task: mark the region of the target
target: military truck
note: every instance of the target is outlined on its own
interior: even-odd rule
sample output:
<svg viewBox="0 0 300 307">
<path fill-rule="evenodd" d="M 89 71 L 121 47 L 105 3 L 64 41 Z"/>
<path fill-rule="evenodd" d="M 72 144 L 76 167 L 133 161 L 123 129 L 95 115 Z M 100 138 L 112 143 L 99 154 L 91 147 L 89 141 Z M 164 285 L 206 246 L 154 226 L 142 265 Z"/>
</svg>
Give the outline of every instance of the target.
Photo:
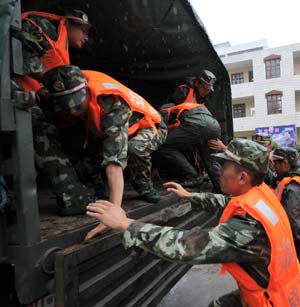
<svg viewBox="0 0 300 307">
<path fill-rule="evenodd" d="M 79 52 L 71 52 L 72 62 L 84 69 L 98 70 L 107 73 L 142 95 L 155 106 L 162 104 L 172 88 L 187 76 L 195 75 L 203 68 L 213 71 L 218 80 L 214 93 L 209 102 L 210 108 L 221 124 L 223 140 L 232 136 L 231 94 L 228 74 L 212 45 L 201 21 L 188 0 L 120 0 L 100 1 L 58 0 L 30 1 L 8 0 L 0 4 L 0 46 L 0 174 L 5 178 L 9 192 L 9 202 L 0 211 L 0 231 L 1 306 L 88 306 L 155 306 L 177 281 L 189 270 L 190 266 L 166 262 L 138 250 L 123 250 L 120 233 L 110 231 L 88 242 L 83 241 L 86 233 L 96 225 L 96 221 L 88 216 L 58 217 L 55 213 L 55 198 L 47 186 L 35 171 L 30 106 L 34 101 L 34 93 L 26 94 L 21 91 L 12 91 L 10 79 L 12 74 L 23 75 L 22 64 L 22 47 L 19 41 L 11 36 L 12 31 L 21 31 L 20 13 L 29 10 L 47 11 L 60 14 L 68 7 L 79 8 L 87 13 L 93 26 L 88 45 Z M 201 211 L 194 212 L 189 204 L 178 200 L 175 196 L 162 191 L 162 200 L 156 205 L 139 201 L 126 184 L 123 206 L 131 217 L 164 225 L 172 225 L 188 229 L 196 225 L 206 227 L 216 222 L 216 217 Z M 210 188 L 208 182 L 203 188 Z"/>
</svg>

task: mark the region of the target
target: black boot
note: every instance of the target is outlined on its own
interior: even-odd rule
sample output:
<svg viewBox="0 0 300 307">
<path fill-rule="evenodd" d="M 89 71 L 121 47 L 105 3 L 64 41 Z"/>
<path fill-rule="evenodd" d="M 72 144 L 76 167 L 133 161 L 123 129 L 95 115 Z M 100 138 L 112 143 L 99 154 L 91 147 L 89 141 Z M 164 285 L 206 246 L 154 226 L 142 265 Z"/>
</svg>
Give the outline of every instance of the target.
<svg viewBox="0 0 300 307">
<path fill-rule="evenodd" d="M 140 195 L 140 198 L 145 201 L 151 203 L 158 203 L 160 201 L 160 197 L 159 193 L 156 189 L 152 188 L 151 190 L 147 192 Z"/>
</svg>

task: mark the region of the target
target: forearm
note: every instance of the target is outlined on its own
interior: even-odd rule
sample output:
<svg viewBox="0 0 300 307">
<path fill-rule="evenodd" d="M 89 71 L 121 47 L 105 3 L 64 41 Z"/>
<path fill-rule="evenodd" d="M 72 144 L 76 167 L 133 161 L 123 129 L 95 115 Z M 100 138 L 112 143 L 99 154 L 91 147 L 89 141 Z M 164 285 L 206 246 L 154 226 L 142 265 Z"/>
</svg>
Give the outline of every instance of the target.
<svg viewBox="0 0 300 307">
<path fill-rule="evenodd" d="M 190 198 L 192 206 L 196 208 L 210 212 L 215 212 L 219 210 L 223 210 L 225 208 L 229 201 L 231 197 L 227 195 L 210 193 L 209 192 L 203 193 L 192 193 Z"/>
<path fill-rule="evenodd" d="M 124 244 L 126 248 L 136 246 L 167 260 L 185 263 L 201 264 L 208 263 L 222 263 L 239 261 L 240 262 L 255 262 L 259 259 L 267 259 L 270 253 L 268 242 L 264 233 L 256 222 L 250 222 L 246 220 L 232 219 L 232 221 L 222 224 L 210 229 L 203 229 L 196 227 L 190 230 L 182 230 L 171 227 L 162 227 L 151 224 L 146 224 L 139 222 L 132 223 L 124 234 Z M 247 231 L 238 231 L 238 236 L 236 230 L 245 225 Z M 236 235 L 236 241 L 232 240 L 232 235 Z M 260 246 L 255 246 L 260 242 Z M 256 238 L 262 238 L 260 241 Z"/>
<path fill-rule="evenodd" d="M 109 191 L 109 200 L 110 202 L 115 204 L 121 206 L 122 202 L 122 198 L 124 189 L 124 182 L 123 171 L 121 166 L 115 163 L 112 163 L 106 166 L 106 173 L 108 181 Z"/>
</svg>

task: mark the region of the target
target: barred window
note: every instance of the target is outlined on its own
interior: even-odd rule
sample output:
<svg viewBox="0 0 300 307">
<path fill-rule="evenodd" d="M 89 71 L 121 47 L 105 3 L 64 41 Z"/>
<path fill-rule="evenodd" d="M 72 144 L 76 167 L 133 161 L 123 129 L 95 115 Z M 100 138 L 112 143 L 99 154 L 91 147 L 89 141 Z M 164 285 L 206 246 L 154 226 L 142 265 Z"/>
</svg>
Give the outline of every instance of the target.
<svg viewBox="0 0 300 307">
<path fill-rule="evenodd" d="M 267 107 L 268 115 L 275 114 L 281 114 L 282 112 L 282 94 L 274 94 L 272 95 L 266 95 L 267 101 Z"/>
<path fill-rule="evenodd" d="M 276 78 L 280 77 L 280 58 L 278 58 L 274 59 L 266 60 L 265 63 L 266 75 L 266 79 Z"/>
<path fill-rule="evenodd" d="M 237 105 L 233 105 L 233 117 L 236 118 L 246 117 L 246 108 L 245 104 L 235 104 Z"/>
<path fill-rule="evenodd" d="M 244 83 L 244 73 L 242 72 L 243 73 L 239 73 L 231 74 L 231 84 L 237 84 Z"/>
</svg>

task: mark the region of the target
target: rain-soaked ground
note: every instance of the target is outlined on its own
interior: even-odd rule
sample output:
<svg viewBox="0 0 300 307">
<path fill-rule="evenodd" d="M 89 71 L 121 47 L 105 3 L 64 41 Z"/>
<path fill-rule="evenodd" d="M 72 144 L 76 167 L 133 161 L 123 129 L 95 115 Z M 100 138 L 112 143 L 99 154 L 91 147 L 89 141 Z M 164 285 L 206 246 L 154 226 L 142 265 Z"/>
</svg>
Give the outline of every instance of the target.
<svg viewBox="0 0 300 307">
<path fill-rule="evenodd" d="M 157 307 L 180 307 L 184 306 L 191 307 L 207 307 L 210 301 L 237 288 L 236 284 L 232 277 L 228 273 L 224 276 L 220 276 L 220 265 L 213 264 L 211 265 L 195 265 L 171 290 L 165 297 Z"/>
</svg>

